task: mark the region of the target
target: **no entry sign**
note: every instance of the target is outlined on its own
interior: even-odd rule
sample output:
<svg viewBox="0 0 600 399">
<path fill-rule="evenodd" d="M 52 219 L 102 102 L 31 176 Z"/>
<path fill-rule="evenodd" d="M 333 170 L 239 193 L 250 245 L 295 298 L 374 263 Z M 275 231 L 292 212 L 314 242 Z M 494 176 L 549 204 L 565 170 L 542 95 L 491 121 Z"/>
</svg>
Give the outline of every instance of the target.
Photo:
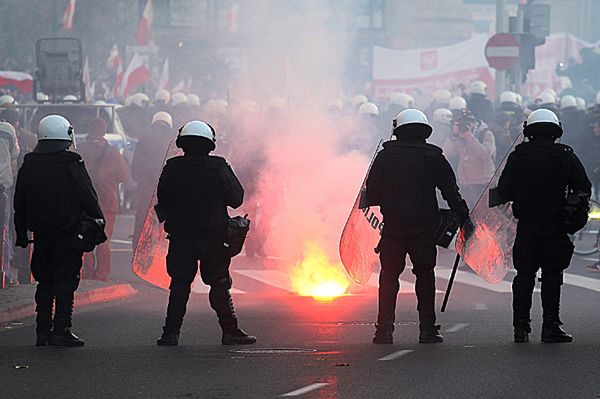
<svg viewBox="0 0 600 399">
<path fill-rule="evenodd" d="M 485 56 L 490 66 L 490 67 L 501 70 L 506 70 L 512 68 L 519 60 L 519 55 L 520 51 L 518 39 L 514 35 L 507 33 L 500 33 L 491 37 L 486 44 L 485 49 Z"/>
</svg>

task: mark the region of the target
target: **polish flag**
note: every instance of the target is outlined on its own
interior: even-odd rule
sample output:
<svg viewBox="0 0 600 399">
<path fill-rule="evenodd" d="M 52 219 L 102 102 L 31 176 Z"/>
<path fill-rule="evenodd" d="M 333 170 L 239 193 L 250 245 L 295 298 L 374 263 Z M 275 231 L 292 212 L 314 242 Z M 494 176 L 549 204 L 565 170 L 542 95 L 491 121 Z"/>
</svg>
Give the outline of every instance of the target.
<svg viewBox="0 0 600 399">
<path fill-rule="evenodd" d="M 31 93 L 33 84 L 33 77 L 29 74 L 21 72 L 11 71 L 0 71 L 0 87 L 13 87 L 24 93 Z"/>
<path fill-rule="evenodd" d="M 133 57 L 126 70 L 124 74 L 120 85 L 119 92 L 122 97 L 126 97 L 132 90 L 149 79 L 149 71 L 145 63 L 143 58 L 136 52 Z"/>
<path fill-rule="evenodd" d="M 107 69 L 113 69 L 117 67 L 118 65 L 122 63 L 122 61 L 119 52 L 118 47 L 115 43 L 112 48 L 106 62 Z"/>
<path fill-rule="evenodd" d="M 75 6 L 76 0 L 69 0 L 66 8 L 62 18 L 63 28 L 64 30 L 68 30 L 72 31 L 73 29 L 74 24 L 73 24 L 75 12 Z"/>
<path fill-rule="evenodd" d="M 151 27 L 153 19 L 152 4 L 152 0 L 148 0 L 144 9 L 143 14 L 137 29 L 136 36 L 136 43 L 139 45 L 148 45 L 150 40 L 151 32 Z"/>
<path fill-rule="evenodd" d="M 168 89 L 169 79 L 169 67 L 168 58 L 169 57 L 165 58 L 165 62 L 161 72 L 158 88 L 160 90 L 166 90 Z"/>
</svg>

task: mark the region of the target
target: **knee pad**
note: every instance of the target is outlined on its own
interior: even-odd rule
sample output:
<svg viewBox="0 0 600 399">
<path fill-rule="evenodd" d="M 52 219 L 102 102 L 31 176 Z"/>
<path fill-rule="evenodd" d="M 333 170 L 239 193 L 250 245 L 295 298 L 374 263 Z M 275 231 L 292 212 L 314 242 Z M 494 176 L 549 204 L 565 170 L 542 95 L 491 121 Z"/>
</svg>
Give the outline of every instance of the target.
<svg viewBox="0 0 600 399">
<path fill-rule="evenodd" d="M 434 271 L 433 269 L 415 269 L 413 266 L 412 272 L 417 278 L 426 279 L 433 279 L 435 278 Z"/>
<path fill-rule="evenodd" d="M 223 277 L 218 279 L 210 284 L 212 290 L 213 289 L 223 289 L 227 290 L 231 289 L 232 285 L 232 281 L 231 277 Z"/>
</svg>

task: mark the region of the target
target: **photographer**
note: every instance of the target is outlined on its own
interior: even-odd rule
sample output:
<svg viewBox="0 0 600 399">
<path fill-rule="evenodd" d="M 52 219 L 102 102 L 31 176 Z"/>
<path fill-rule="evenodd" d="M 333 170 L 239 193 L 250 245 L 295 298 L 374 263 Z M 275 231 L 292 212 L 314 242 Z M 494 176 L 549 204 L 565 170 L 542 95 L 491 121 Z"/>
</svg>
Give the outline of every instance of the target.
<svg viewBox="0 0 600 399">
<path fill-rule="evenodd" d="M 486 124 L 477 120 L 471 112 L 465 108 L 455 115 L 453 119 L 451 132 L 443 147 L 446 158 L 458 157 L 458 164 L 456 172 L 460 188 L 470 209 L 472 209 L 495 172 L 495 166 L 494 162 L 496 153 L 495 139 L 493 133 L 488 129 Z"/>
</svg>

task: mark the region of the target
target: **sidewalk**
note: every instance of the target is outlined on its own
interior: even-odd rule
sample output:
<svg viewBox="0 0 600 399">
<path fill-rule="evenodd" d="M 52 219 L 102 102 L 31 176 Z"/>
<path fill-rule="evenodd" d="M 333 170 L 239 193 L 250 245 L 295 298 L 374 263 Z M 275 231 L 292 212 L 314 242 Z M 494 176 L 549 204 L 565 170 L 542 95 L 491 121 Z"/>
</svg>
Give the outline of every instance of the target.
<svg viewBox="0 0 600 399">
<path fill-rule="evenodd" d="M 35 305 L 34 296 L 36 287 L 36 283 L 14 287 L 8 287 L 0 290 L 0 324 L 33 316 L 35 315 Z M 123 284 L 107 283 L 90 280 L 82 280 L 75 294 L 75 308 L 98 303 L 120 300 L 134 295 L 138 292 L 129 284 Z"/>
</svg>

